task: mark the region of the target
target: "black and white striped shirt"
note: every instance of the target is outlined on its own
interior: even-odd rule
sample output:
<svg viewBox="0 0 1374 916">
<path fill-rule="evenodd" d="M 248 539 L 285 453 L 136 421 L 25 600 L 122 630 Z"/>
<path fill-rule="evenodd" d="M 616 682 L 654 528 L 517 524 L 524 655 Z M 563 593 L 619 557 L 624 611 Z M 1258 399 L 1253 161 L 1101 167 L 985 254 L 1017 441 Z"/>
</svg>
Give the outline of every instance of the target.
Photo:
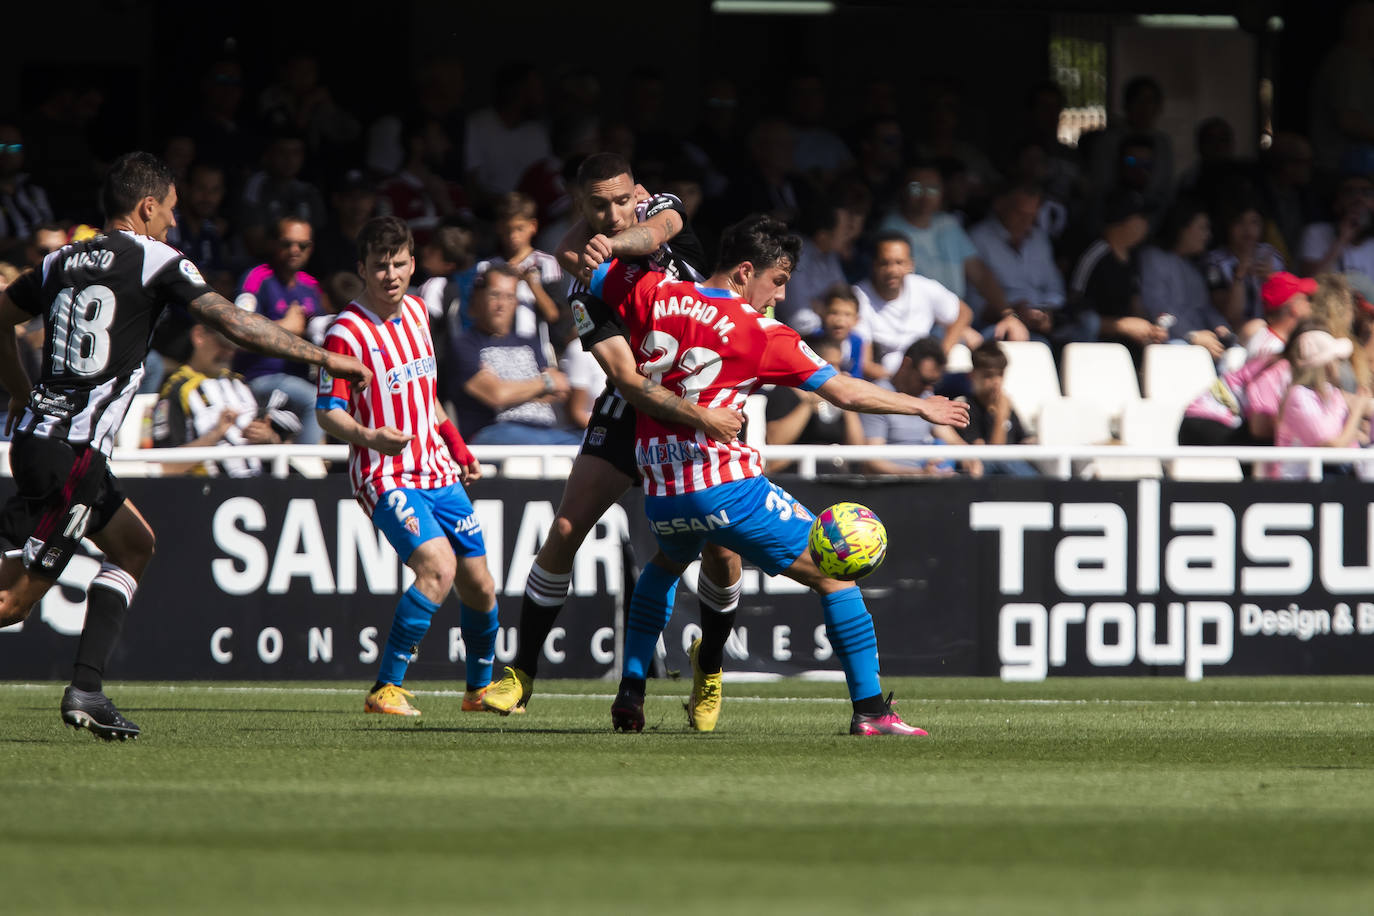
<svg viewBox="0 0 1374 916">
<path fill-rule="evenodd" d="M 66 246 L 48 255 L 39 270 L 23 275 L 5 290 L 19 308 L 44 318 L 45 339 L 39 376 L 18 426 L 19 432 L 91 446 L 108 455 L 129 405 L 137 391 L 154 326 L 168 304 L 184 306 L 210 290 L 196 266 L 175 249 L 151 238 L 120 230 Z"/>
</svg>

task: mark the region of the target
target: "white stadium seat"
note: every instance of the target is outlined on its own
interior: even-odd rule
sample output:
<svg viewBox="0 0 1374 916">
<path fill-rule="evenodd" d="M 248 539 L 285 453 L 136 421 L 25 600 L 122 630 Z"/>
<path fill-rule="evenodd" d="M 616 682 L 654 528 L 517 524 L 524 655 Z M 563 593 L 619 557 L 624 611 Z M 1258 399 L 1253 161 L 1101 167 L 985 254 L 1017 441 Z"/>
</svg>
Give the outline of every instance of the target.
<svg viewBox="0 0 1374 916">
<path fill-rule="evenodd" d="M 1066 397 L 1093 401 L 1105 410 L 1111 422 L 1119 421 L 1127 402 L 1140 399 L 1140 392 L 1134 364 L 1126 347 L 1118 342 L 1069 343 L 1063 350 L 1063 390 Z"/>
<path fill-rule="evenodd" d="M 968 373 L 972 368 L 972 361 L 971 352 L 967 346 L 962 343 L 955 343 L 947 354 L 945 372 L 949 374 Z"/>
<path fill-rule="evenodd" d="M 1046 445 L 1087 445 L 1106 444 L 1112 439 L 1108 415 L 1101 405 L 1091 400 L 1069 397 L 1061 397 L 1048 400 L 1043 404 L 1039 418 L 1038 441 Z"/>
<path fill-rule="evenodd" d="M 1180 410 L 1208 388 L 1217 377 L 1214 363 L 1209 352 L 1204 347 L 1189 345 L 1153 344 L 1145 348 L 1143 367 L 1143 393 L 1145 397 L 1161 404 L 1177 404 Z"/>
<path fill-rule="evenodd" d="M 1043 404 L 1039 415 L 1038 442 L 1048 445 L 1092 445 L 1107 444 L 1112 439 L 1109 418 L 1100 405 L 1090 400 L 1061 397 L 1048 400 Z M 1055 474 L 1058 466 L 1056 460 L 1037 462 L 1042 473 Z M 1090 468 L 1091 462 L 1081 460 L 1073 462 L 1074 473 L 1082 473 L 1085 467 Z"/>
<path fill-rule="evenodd" d="M 1177 445 L 1177 434 L 1183 407 L 1147 398 L 1126 403 L 1122 416 L 1120 438 L 1123 445 L 1146 447 L 1171 447 Z M 1093 461 L 1091 475 L 1103 479 L 1127 479 L 1158 478 L 1164 474 L 1160 459 L 1136 457 L 1106 457 Z"/>
<path fill-rule="evenodd" d="M 1009 359 L 1004 379 L 1004 388 L 1028 433 L 1037 433 L 1042 404 L 1061 397 L 1058 373 L 1049 346 L 1035 341 L 1013 342 L 1001 341 L 1000 347 Z"/>
</svg>

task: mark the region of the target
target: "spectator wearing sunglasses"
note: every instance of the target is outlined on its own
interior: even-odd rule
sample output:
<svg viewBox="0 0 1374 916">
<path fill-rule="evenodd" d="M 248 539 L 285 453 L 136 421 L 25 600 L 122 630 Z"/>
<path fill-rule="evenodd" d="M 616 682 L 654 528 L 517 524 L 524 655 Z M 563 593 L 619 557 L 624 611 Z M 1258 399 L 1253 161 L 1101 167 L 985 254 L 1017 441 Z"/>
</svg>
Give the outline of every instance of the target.
<svg viewBox="0 0 1374 916">
<path fill-rule="evenodd" d="M 1002 286 L 956 218 L 942 210 L 944 183 L 940 170 L 933 163 L 918 162 L 905 169 L 905 184 L 898 210 L 888 216 L 879 227 L 879 233 L 895 233 L 908 239 L 914 273 L 939 283 L 961 300 L 966 299 L 970 284 L 977 292 L 979 301 L 988 303 L 988 312 L 1000 316 L 1008 316 L 1007 327 L 999 328 L 998 339 L 1026 340 L 1025 326 L 1016 318 Z"/>
<path fill-rule="evenodd" d="M 39 225 L 53 222 L 54 218 L 47 194 L 30 180 L 30 176 L 24 170 L 24 145 L 22 135 L 18 127 L 9 123 L 0 122 L 0 238 L 17 240 L 28 239 Z"/>
<path fill-rule="evenodd" d="M 303 270 L 313 247 L 313 233 L 309 222 L 293 216 L 278 219 L 269 229 L 270 253 L 267 261 L 248 272 L 234 303 L 244 310 L 259 313 L 293 334 L 305 338 L 307 324 L 313 318 L 326 312 L 319 282 Z M 316 386 L 308 377 L 304 367 L 283 359 L 240 350 L 235 358 L 234 369 L 244 377 L 260 405 L 267 406 L 273 392 L 280 389 L 287 397 L 286 407 L 300 418 L 302 429 L 297 441 L 313 445 L 320 440 L 320 429 L 315 418 Z"/>
</svg>

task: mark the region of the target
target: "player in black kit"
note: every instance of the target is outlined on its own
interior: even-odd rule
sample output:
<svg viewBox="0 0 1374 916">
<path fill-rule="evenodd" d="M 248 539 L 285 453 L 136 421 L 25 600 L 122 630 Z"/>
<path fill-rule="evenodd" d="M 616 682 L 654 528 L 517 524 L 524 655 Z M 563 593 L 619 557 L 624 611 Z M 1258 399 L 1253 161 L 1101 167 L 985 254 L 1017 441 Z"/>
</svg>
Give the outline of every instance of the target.
<svg viewBox="0 0 1374 916">
<path fill-rule="evenodd" d="M 634 454 L 636 410 L 694 427 L 714 439 L 729 442 L 740 430 L 740 416 L 733 411 L 690 404 L 639 373 L 635 357 L 627 342 L 613 350 L 596 353 L 608 375 L 607 389 L 595 401 L 581 448 L 568 479 L 556 517 L 528 575 L 519 624 L 520 638 L 515 659 L 483 697 L 485 707 L 502 715 L 523 710 L 531 695 L 542 648 L 568 595 L 575 553 L 606 510 L 640 479 Z M 687 221 L 680 200 L 668 194 L 650 195 L 634 182 L 629 162 L 615 153 L 597 153 L 580 165 L 576 181 L 583 221 L 570 230 L 558 246 L 559 260 L 579 277 L 612 258 L 644 258 L 668 276 L 689 280 L 705 279 L 706 255 Z M 687 707 L 689 723 L 697 730 L 712 731 L 720 712 L 722 658 L 740 596 L 740 564 L 737 555 L 712 545 L 704 552 L 698 583 L 703 637 L 689 650 L 695 679 Z M 584 320 L 576 299 L 586 285 L 574 282 L 574 321 Z"/>
<path fill-rule="evenodd" d="M 107 221 L 104 233 L 49 253 L 41 267 L 19 278 L 0 295 L 0 327 L 11 327 L 42 314 L 46 332 L 39 380 L 31 382 L 18 357 L 14 333 L 0 333 L 0 381 L 11 394 L 7 431 L 14 434 L 9 457 L 18 492 L 0 510 L 0 627 L 23 621 L 65 568 L 83 537 L 90 537 L 106 556 L 88 592 L 86 618 L 75 660 L 74 676 L 60 703 L 63 722 L 107 740 L 138 737 L 139 727 L 122 716 L 103 691 L 102 676 L 139 582 L 154 552 L 154 533 L 133 504 L 125 499 L 107 465 L 114 438 L 139 386 L 153 328 L 166 307 L 178 306 L 247 349 L 314 364 L 334 376 L 367 386 L 371 373 L 354 359 L 327 352 L 228 301 L 210 288 L 193 262 L 165 243 L 177 198 L 172 171 L 148 152 L 122 155 L 109 169 L 100 194 Z"/>
</svg>

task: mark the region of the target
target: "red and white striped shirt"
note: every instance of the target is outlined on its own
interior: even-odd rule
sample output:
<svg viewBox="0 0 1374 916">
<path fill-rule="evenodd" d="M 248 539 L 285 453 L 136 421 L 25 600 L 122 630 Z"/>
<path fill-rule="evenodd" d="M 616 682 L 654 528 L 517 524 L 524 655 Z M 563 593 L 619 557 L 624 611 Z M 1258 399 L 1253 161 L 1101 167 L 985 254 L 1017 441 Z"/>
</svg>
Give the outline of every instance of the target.
<svg viewBox="0 0 1374 916">
<path fill-rule="evenodd" d="M 415 436 L 400 455 L 388 456 L 375 450 L 349 445 L 349 474 L 356 496 L 371 515 L 381 494 L 395 488 L 436 489 L 459 482 L 461 471 L 438 432 L 435 407 L 436 387 L 435 353 L 424 303 L 407 295 L 393 317 L 384 320 L 355 300 L 342 310 L 326 334 L 325 350 L 355 357 L 373 372 L 373 384 L 360 394 L 348 383 L 320 372 L 317 408 L 342 408 L 360 424 L 373 429 L 390 426 Z"/>
<path fill-rule="evenodd" d="M 793 329 L 761 314 L 733 292 L 686 281 L 674 281 L 639 264 L 618 262 L 593 283 L 593 291 L 621 316 L 629 332 L 641 373 L 691 403 L 742 410 L 746 398 L 764 384 L 779 384 L 813 390 L 835 375 L 833 368 L 815 354 Z M 648 497 L 696 492 L 718 485 L 763 475 L 762 461 L 758 451 L 739 439 L 725 445 L 690 427 L 658 420 L 641 411 L 636 419 L 636 456 Z"/>
</svg>

